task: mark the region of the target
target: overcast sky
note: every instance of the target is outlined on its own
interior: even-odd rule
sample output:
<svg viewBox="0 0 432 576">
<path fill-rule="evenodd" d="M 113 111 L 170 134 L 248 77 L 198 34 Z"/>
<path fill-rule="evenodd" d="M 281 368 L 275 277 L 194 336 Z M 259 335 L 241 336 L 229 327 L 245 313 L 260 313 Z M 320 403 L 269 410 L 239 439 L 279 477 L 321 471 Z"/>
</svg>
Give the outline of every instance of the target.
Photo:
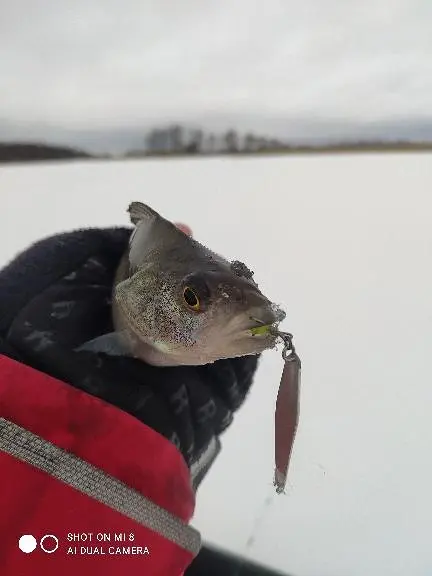
<svg viewBox="0 0 432 576">
<path fill-rule="evenodd" d="M 253 118 L 315 122 L 341 122 L 354 123 L 432 119 L 432 2 L 428 0 L 255 0 L 70 0 L 0 0 L 0 119 L 4 122 L 32 122 L 79 128 L 130 126 L 166 119 L 231 117 L 244 121 Z"/>
</svg>

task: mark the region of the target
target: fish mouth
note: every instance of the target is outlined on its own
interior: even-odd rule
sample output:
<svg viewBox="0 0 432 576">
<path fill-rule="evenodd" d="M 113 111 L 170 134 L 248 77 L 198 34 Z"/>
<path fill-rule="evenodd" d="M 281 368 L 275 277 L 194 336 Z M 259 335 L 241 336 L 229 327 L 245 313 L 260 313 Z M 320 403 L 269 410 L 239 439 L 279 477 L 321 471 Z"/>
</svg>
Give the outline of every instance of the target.
<svg viewBox="0 0 432 576">
<path fill-rule="evenodd" d="M 252 312 L 249 317 L 252 322 L 246 328 L 247 332 L 253 336 L 271 336 L 276 337 L 279 323 L 286 317 L 286 313 L 281 309 L 273 304 L 272 306 L 265 310 L 257 310 L 255 314 Z"/>
</svg>

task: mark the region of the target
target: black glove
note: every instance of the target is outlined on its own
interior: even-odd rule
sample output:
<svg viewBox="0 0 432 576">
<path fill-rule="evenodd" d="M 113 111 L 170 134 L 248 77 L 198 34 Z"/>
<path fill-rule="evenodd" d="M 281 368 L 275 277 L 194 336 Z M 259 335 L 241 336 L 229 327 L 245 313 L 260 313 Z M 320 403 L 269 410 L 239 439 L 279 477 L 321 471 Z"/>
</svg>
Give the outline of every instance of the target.
<svg viewBox="0 0 432 576">
<path fill-rule="evenodd" d="M 119 407 L 176 444 L 190 468 L 194 485 L 198 485 L 220 448 L 218 436 L 232 421 L 233 413 L 243 402 L 251 385 L 259 357 L 253 356 L 219 361 L 213 364 L 199 367 L 155 367 L 135 359 L 85 351 L 74 351 L 81 344 L 113 330 L 111 319 L 111 293 L 115 270 L 126 247 L 131 230 L 124 228 L 82 230 L 63 234 L 40 241 L 19 256 L 0 272 L 0 353 L 6 354 Z"/>
</svg>

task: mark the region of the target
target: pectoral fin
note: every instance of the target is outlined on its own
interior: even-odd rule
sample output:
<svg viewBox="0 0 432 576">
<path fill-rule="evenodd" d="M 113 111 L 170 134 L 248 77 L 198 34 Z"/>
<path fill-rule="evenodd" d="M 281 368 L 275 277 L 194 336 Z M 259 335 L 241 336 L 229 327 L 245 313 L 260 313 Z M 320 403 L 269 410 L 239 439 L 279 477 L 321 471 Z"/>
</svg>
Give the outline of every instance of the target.
<svg viewBox="0 0 432 576">
<path fill-rule="evenodd" d="M 86 342 L 77 348 L 76 351 L 82 351 L 101 352 L 115 356 L 131 356 L 130 350 L 119 332 L 112 332 L 98 337 Z"/>
</svg>

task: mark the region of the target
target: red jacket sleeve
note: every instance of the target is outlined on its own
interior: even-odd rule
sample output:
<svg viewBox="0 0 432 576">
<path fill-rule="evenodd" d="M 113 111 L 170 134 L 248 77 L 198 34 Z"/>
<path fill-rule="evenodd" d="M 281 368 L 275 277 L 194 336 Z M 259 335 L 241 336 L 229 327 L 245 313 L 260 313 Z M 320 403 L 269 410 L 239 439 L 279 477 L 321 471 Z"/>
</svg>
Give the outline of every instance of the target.
<svg viewBox="0 0 432 576">
<path fill-rule="evenodd" d="M 172 443 L 128 414 L 84 392 L 4 356 L 0 356 L 0 573 L 4 576 L 58 576 L 115 575 L 180 576 L 199 551 L 201 535 L 188 524 L 193 514 L 195 502 L 188 469 L 181 454 Z"/>
</svg>

